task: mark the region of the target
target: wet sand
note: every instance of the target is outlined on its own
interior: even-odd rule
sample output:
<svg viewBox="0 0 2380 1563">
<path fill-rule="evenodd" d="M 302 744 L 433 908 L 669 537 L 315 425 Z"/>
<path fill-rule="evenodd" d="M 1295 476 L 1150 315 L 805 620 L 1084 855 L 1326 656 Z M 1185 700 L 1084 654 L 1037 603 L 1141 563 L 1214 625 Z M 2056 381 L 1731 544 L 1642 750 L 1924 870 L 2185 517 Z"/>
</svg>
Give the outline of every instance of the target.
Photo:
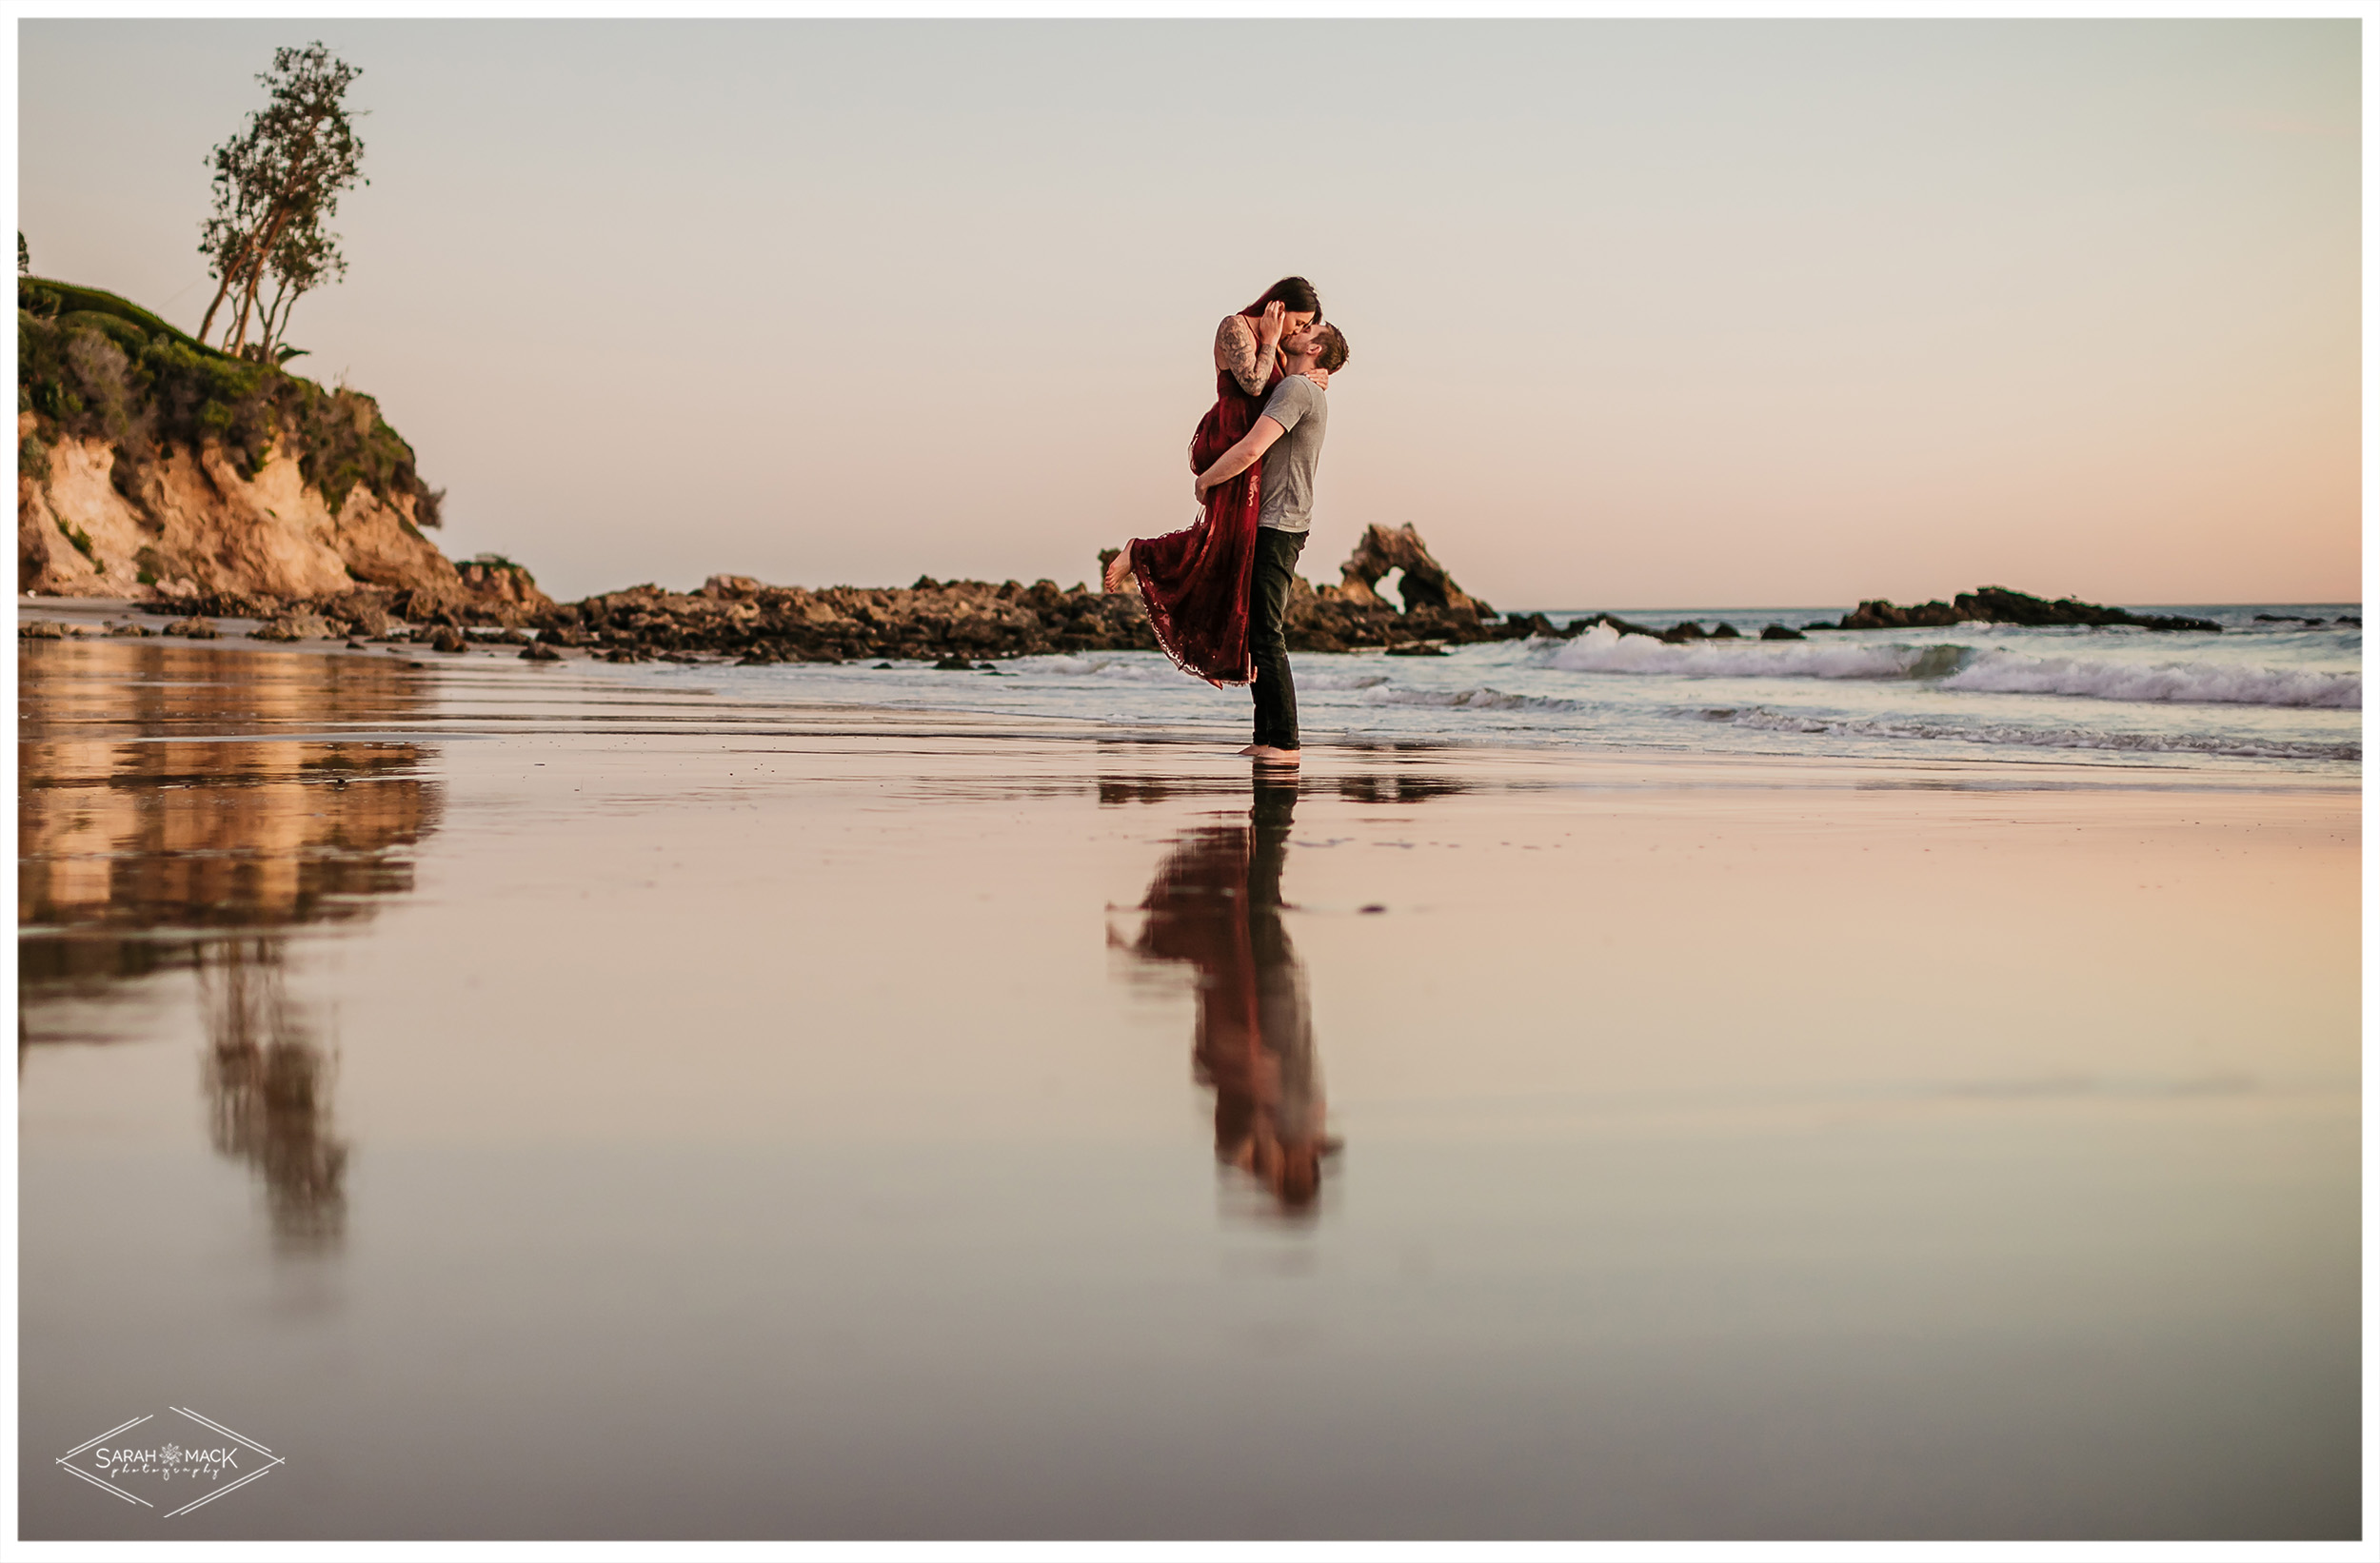
<svg viewBox="0 0 2380 1563">
<path fill-rule="evenodd" d="M 988 720 L 718 702 L 679 675 L 69 640 L 20 647 L 20 1485 L 23 1534 L 38 1537 L 777 1536 L 2351 1537 L 2359 1525 L 2358 797 L 2337 785 L 2114 765 L 1682 761 L 1515 751 L 1315 749 L 1295 783 L 1265 783 L 1218 747 Z M 116 1502 L 51 1463 L 89 1436 L 167 1405 L 193 1407 L 273 1448 L 288 1466 L 178 1519 Z"/>
</svg>

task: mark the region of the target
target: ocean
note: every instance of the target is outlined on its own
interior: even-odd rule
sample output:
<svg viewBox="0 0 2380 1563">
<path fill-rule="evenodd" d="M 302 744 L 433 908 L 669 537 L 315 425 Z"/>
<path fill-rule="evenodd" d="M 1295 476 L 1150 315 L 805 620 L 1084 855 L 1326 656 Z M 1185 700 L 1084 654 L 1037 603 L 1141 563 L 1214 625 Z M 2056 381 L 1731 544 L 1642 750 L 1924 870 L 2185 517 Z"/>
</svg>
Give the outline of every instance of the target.
<svg viewBox="0 0 2380 1563">
<path fill-rule="evenodd" d="M 1502 745 L 1889 759 L 2021 758 L 2346 774 L 2361 758 L 2361 640 L 2359 603 L 2156 606 L 2222 623 L 2223 633 L 1964 623 L 1943 628 L 1811 633 L 1805 641 L 1758 641 L 1761 628 L 1839 619 L 1848 608 L 1613 609 L 1619 617 L 1658 629 L 1686 621 L 1733 624 L 1746 639 L 1672 644 L 1598 626 L 1579 636 L 1452 647 L 1441 657 L 1392 657 L 1380 652 L 1293 655 L 1304 738 L 1311 743 Z M 1021 658 L 965 673 L 916 663 L 637 668 L 658 679 L 697 678 L 724 694 L 1076 720 L 1126 731 L 1206 727 L 1236 741 L 1248 721 L 1245 692 L 1214 689 L 1180 674 L 1159 653 L 1101 652 Z M 1544 609 L 1558 626 L 1590 613 Z"/>
</svg>

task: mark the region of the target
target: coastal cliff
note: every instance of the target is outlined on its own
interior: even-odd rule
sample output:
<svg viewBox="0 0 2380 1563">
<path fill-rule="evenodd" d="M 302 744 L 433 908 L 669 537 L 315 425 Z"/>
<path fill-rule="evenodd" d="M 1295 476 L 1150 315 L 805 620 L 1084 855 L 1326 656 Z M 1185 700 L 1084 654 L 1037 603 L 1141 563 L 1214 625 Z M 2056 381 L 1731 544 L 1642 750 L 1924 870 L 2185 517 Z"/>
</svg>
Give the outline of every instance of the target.
<svg viewBox="0 0 2380 1563">
<path fill-rule="evenodd" d="M 19 592 L 199 603 L 216 597 L 314 601 L 367 594 L 391 599 L 387 610 L 416 618 L 440 608 L 464 618 L 484 607 L 528 614 L 552 605 L 522 570 L 508 564 L 458 567 L 424 533 L 438 524 L 439 494 L 419 477 L 412 449 L 385 421 L 374 399 L 344 386 L 327 389 L 271 362 L 219 353 L 116 295 L 46 279 L 19 278 Z"/>
</svg>

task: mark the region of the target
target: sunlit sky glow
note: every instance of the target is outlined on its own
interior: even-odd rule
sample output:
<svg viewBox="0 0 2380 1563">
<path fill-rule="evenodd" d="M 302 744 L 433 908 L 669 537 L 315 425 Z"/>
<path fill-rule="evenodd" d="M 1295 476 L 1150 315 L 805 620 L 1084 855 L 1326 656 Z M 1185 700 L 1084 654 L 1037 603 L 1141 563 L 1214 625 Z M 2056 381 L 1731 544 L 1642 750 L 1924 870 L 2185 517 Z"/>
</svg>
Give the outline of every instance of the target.
<svg viewBox="0 0 2380 1563">
<path fill-rule="evenodd" d="M 1365 524 L 1415 522 L 1464 584 L 1502 607 L 1809 604 L 1935 597 L 1987 583 L 2124 603 L 2350 601 L 2359 597 L 2359 28 L 2347 22 L 51 22 L 20 23 L 20 222 L 37 272 L 113 289 L 194 328 L 211 291 L 194 244 L 208 205 L 207 150 L 241 128 L 273 47 L 319 38 L 366 72 L 356 87 L 370 181 L 340 212 L 350 276 L 297 309 L 298 368 L 374 393 L 447 497 L 447 551 L 505 550 L 565 598 L 649 580 L 684 588 L 720 570 L 814 584 L 945 577 L 1092 579 L 1098 547 L 1188 521 L 1187 435 L 1211 397 L 1213 326 L 1286 270 L 1311 276 L 1354 346 L 1333 405 L 1307 575 L 1328 581 Z"/>
</svg>

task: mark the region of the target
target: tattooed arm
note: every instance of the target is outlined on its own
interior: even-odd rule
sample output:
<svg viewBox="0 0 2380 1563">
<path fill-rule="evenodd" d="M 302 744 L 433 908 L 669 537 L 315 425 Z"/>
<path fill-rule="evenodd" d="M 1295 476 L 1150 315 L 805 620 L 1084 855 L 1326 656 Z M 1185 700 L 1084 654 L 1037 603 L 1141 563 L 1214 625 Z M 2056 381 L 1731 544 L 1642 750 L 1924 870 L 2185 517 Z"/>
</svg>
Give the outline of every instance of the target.
<svg viewBox="0 0 2380 1563">
<path fill-rule="evenodd" d="M 1241 314 L 1226 315 L 1219 326 L 1215 349 L 1218 371 L 1230 373 L 1244 392 L 1252 396 L 1261 395 L 1270 379 L 1274 350 L 1279 340 L 1279 305 L 1269 307 L 1267 324 L 1274 330 L 1270 340 L 1263 339 L 1260 329 Z"/>
</svg>

